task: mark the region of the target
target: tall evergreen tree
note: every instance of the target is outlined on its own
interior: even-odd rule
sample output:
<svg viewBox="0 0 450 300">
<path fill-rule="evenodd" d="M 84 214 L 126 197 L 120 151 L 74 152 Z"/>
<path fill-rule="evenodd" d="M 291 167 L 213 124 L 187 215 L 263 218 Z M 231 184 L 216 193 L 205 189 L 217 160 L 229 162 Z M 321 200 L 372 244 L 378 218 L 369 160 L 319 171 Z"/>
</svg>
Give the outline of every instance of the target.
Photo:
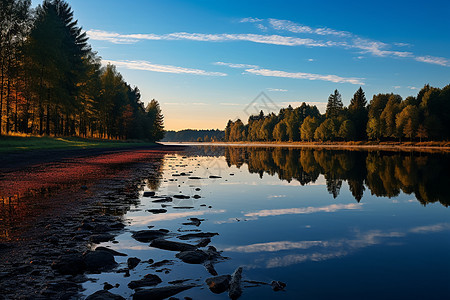
<svg viewBox="0 0 450 300">
<path fill-rule="evenodd" d="M 326 110 L 326 114 L 327 118 L 331 118 L 336 117 L 339 115 L 343 108 L 342 98 L 340 94 L 337 89 L 336 89 L 333 94 L 330 94 L 328 101 Z"/>
</svg>

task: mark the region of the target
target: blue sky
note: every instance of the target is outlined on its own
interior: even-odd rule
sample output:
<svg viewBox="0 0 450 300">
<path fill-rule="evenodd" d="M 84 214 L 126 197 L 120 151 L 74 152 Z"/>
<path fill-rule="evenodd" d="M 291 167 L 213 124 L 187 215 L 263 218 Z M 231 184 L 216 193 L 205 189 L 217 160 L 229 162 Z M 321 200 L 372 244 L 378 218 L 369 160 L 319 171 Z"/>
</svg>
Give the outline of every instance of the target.
<svg viewBox="0 0 450 300">
<path fill-rule="evenodd" d="M 291 104 L 295 107 L 304 101 L 316 104 L 323 111 L 329 94 L 338 88 L 347 106 L 355 90 L 362 86 L 369 101 L 375 93 L 397 93 L 404 97 L 415 95 L 424 84 L 442 87 L 450 83 L 450 1 L 227 1 L 160 1 L 75 0 L 69 1 L 79 22 L 90 36 L 90 43 L 104 61 L 115 64 L 128 83 L 139 86 L 145 103 L 154 98 L 160 102 L 165 118 L 166 129 L 205 128 L 224 128 L 228 119 L 248 119 L 248 105 L 263 91 L 273 102 L 255 101 L 256 109 L 271 110 Z"/>
</svg>

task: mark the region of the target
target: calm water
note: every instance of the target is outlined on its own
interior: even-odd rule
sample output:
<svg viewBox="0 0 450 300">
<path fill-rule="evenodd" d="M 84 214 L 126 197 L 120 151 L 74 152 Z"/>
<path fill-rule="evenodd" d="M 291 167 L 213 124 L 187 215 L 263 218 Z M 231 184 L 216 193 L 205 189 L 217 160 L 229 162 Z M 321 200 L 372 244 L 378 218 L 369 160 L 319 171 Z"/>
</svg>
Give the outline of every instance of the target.
<svg viewBox="0 0 450 300">
<path fill-rule="evenodd" d="M 215 265 L 218 275 L 230 274 L 239 266 L 244 266 L 243 279 L 267 282 L 279 280 L 288 284 L 285 291 L 275 292 L 268 286 L 251 287 L 245 282 L 242 299 L 448 299 L 450 295 L 450 220 L 449 213 L 450 195 L 449 154 L 390 153 L 357 151 L 352 152 L 288 149 L 191 147 L 181 154 L 166 156 L 160 178 L 147 181 L 144 191 L 155 191 L 157 195 L 190 195 L 189 199 L 175 199 L 167 208 L 167 213 L 153 214 L 146 210 L 161 207 L 161 203 L 152 203 L 153 198 L 141 197 L 140 205 L 134 207 L 125 217 L 129 222 L 128 230 L 116 238 L 116 243 L 101 244 L 144 260 L 172 260 L 173 264 L 164 266 L 168 272 L 158 272 L 147 263 L 140 263 L 127 279 L 123 273 L 107 273 L 89 276 L 96 281 L 84 283 L 86 296 L 102 288 L 104 282 L 121 285 L 110 291 L 129 298 L 132 293 L 127 284 L 148 274 L 157 274 L 164 281 L 159 286 L 168 285 L 169 280 L 190 279 L 201 286 L 176 295 L 180 299 L 187 296 L 197 299 L 228 299 L 227 293 L 213 295 L 203 281 L 211 276 L 203 266 L 186 264 L 175 257 L 176 252 L 155 249 L 133 239 L 130 231 L 146 229 L 151 225 L 156 229 L 164 228 L 179 234 L 189 233 L 180 231 L 198 229 L 202 231 L 219 233 L 211 242 L 227 259 Z M 182 225 L 192 217 L 205 219 L 200 226 Z M 115 257 L 125 268 L 127 257 Z M 183 172 L 190 176 L 175 176 Z M 191 175 L 202 179 L 188 179 Z M 222 178 L 209 178 L 212 174 Z"/>
</svg>

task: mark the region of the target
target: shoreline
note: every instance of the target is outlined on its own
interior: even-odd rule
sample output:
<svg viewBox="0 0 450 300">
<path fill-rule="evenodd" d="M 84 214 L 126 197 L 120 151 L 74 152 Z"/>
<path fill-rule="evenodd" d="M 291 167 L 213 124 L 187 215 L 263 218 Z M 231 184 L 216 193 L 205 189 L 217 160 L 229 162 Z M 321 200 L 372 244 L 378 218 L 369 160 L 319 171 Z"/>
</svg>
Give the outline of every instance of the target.
<svg viewBox="0 0 450 300">
<path fill-rule="evenodd" d="M 161 144 L 169 146 L 219 146 L 221 147 L 225 146 L 250 147 L 266 147 L 305 148 L 346 150 L 357 151 L 362 150 L 385 151 L 404 151 L 411 152 L 409 151 L 426 152 L 441 152 L 445 153 L 450 152 L 450 146 L 417 145 L 405 143 L 389 143 L 367 144 L 350 144 L 335 142 L 337 143 L 319 143 L 285 142 L 281 143 L 275 142 L 161 142 Z"/>
<path fill-rule="evenodd" d="M 14 214 L 8 228 L 3 228 L 0 237 L 0 289 L 2 293 L 0 299 L 77 299 L 84 298 L 81 294 L 82 283 L 88 280 L 85 272 L 75 272 L 71 275 L 55 271 L 55 263 L 64 263 L 74 255 L 83 255 L 90 253 L 96 242 L 93 238 L 105 236 L 112 239 L 123 231 L 126 220 L 122 217 L 139 198 L 139 192 L 142 188 L 142 179 L 149 175 L 157 177 L 157 169 L 161 166 L 164 155 L 178 148 L 162 146 L 154 149 L 130 151 L 125 156 L 125 161 L 116 162 L 114 166 L 107 162 L 108 170 L 96 167 L 94 176 L 87 182 L 80 180 L 59 186 L 56 190 L 46 190 L 45 194 L 32 197 L 17 199 L 11 208 L 18 210 L 30 210 L 29 214 L 24 216 Z M 97 150 L 96 155 L 83 153 L 83 151 L 77 151 L 78 156 L 64 157 L 56 168 L 76 163 L 82 166 L 93 164 L 105 164 L 101 159 L 106 156 L 124 157 L 123 153 Z M 18 172 L 11 170 L 1 180 Z M 41 163 L 44 167 L 56 165 L 52 163 Z M 2 202 L 2 207 L 8 207 L 9 203 Z M 27 165 L 32 171 L 36 166 Z M 68 158 L 78 158 L 73 160 Z"/>
</svg>

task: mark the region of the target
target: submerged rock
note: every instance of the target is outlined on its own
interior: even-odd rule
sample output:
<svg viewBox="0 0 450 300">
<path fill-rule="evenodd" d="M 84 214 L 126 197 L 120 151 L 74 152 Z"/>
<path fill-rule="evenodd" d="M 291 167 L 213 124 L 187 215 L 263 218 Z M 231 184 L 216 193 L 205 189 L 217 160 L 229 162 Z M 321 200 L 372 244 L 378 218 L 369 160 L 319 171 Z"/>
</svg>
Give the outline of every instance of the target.
<svg viewBox="0 0 450 300">
<path fill-rule="evenodd" d="M 201 219 L 193 217 L 193 218 L 188 219 L 192 222 L 186 222 L 181 224 L 186 225 L 193 225 L 198 227 L 198 226 L 202 224 L 200 223 L 206 219 Z"/>
<path fill-rule="evenodd" d="M 180 195 L 176 194 L 178 195 L 173 195 L 173 198 L 182 199 L 189 199 L 190 197 L 191 196 L 184 195 Z"/>
<path fill-rule="evenodd" d="M 91 251 L 85 254 L 84 258 L 84 262 L 88 270 L 94 272 L 103 271 L 111 269 L 117 265 L 113 255 L 109 252 L 101 250 L 97 250 L 95 251 Z"/>
<path fill-rule="evenodd" d="M 100 246 L 95 249 L 96 250 L 100 250 L 110 252 L 112 255 L 117 256 L 127 256 L 127 254 L 116 251 L 112 249 L 101 246 Z"/>
<path fill-rule="evenodd" d="M 270 284 L 273 290 L 276 291 L 284 290 L 285 286 L 286 288 L 286 283 L 279 281 L 272 281 L 271 284 Z"/>
<path fill-rule="evenodd" d="M 218 235 L 218 233 L 214 233 L 208 232 L 205 233 L 201 232 L 199 233 L 195 233 L 187 234 L 179 236 L 177 237 L 182 240 L 186 240 L 200 238 L 209 238 Z"/>
<path fill-rule="evenodd" d="M 141 261 L 140 259 L 135 257 L 132 257 L 127 259 L 127 264 L 129 269 L 134 269 Z"/>
<path fill-rule="evenodd" d="M 122 296 L 114 294 L 106 290 L 100 290 L 87 297 L 86 300 L 126 300 Z"/>
<path fill-rule="evenodd" d="M 196 249 L 197 247 L 196 246 L 184 243 L 172 241 L 170 241 L 160 238 L 156 239 L 154 239 L 150 244 L 151 247 L 153 247 L 165 250 L 174 251 L 191 251 Z"/>
<path fill-rule="evenodd" d="M 177 294 L 181 292 L 192 288 L 198 285 L 190 284 L 192 285 L 176 285 L 156 288 L 148 289 L 144 289 L 137 291 L 133 294 L 133 300 L 149 300 L 147 299 L 157 300 L 164 299 Z"/>
<path fill-rule="evenodd" d="M 229 289 L 231 277 L 230 275 L 222 275 L 220 276 L 219 276 L 208 278 L 205 281 L 209 288 L 213 293 L 219 294 L 224 292 Z"/>
<path fill-rule="evenodd" d="M 166 233 L 158 230 L 139 230 L 141 231 L 134 232 L 132 235 L 133 238 L 140 242 L 149 242 L 157 238 L 160 238 L 166 235 Z"/>
<path fill-rule="evenodd" d="M 90 241 L 95 244 L 98 244 L 102 242 L 106 242 L 110 241 L 114 239 L 114 235 L 107 233 L 103 234 L 97 234 L 93 235 L 90 237 Z"/>
<path fill-rule="evenodd" d="M 148 209 L 147 211 L 152 213 L 155 214 L 166 213 L 167 211 L 168 210 L 161 208 L 163 209 Z"/>
<path fill-rule="evenodd" d="M 86 267 L 82 254 L 77 253 L 75 254 L 69 254 L 61 256 L 52 264 L 52 268 L 56 270 L 60 273 L 66 275 L 71 275 L 82 274 L 85 270 Z"/>
<path fill-rule="evenodd" d="M 191 264 L 200 264 L 208 260 L 209 256 L 207 253 L 201 250 L 194 250 L 192 251 L 184 251 L 177 254 L 176 253 L 176 257 L 182 260 L 183 262 Z"/>
<path fill-rule="evenodd" d="M 147 274 L 142 279 L 134 281 L 131 281 L 128 285 L 129 288 L 134 289 L 142 287 L 153 286 L 158 284 L 162 282 L 162 281 L 159 276 L 151 274 Z"/>
<path fill-rule="evenodd" d="M 242 267 L 238 267 L 234 272 L 231 277 L 229 290 L 228 294 L 230 299 L 234 300 L 239 298 L 242 294 L 241 282 L 242 276 Z"/>
<path fill-rule="evenodd" d="M 171 202 L 174 200 L 170 197 L 163 197 L 165 198 L 155 199 L 157 200 L 152 200 L 153 203 L 164 203 Z"/>
</svg>

